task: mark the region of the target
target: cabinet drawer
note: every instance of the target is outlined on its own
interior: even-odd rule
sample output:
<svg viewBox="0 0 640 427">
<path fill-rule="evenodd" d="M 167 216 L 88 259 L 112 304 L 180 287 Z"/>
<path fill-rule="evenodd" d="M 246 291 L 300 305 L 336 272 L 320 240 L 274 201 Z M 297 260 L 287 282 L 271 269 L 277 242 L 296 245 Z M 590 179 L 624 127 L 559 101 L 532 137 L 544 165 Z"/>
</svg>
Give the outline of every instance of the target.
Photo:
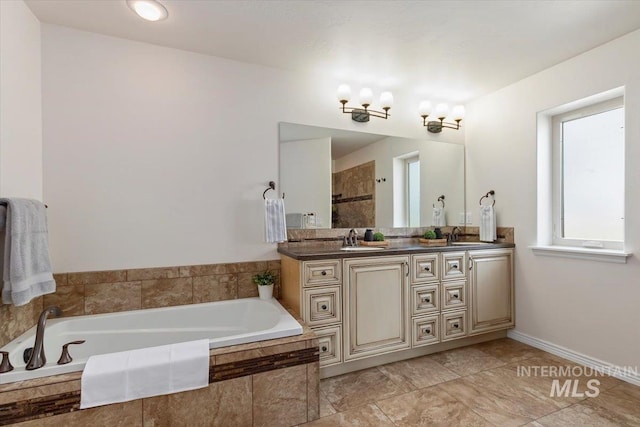
<svg viewBox="0 0 640 427">
<path fill-rule="evenodd" d="M 446 282 L 442 284 L 442 302 L 441 309 L 444 311 L 454 309 L 466 309 L 467 303 L 466 288 L 466 284 L 465 280 L 460 282 Z"/>
<path fill-rule="evenodd" d="M 341 352 L 342 335 L 340 326 L 329 327 L 314 329 L 313 330 L 318 338 L 319 346 L 319 358 L 321 367 L 337 364 L 342 362 L 342 350 Z"/>
<path fill-rule="evenodd" d="M 319 287 L 304 290 L 304 311 L 303 320 L 310 326 L 319 326 L 339 322 L 341 321 L 341 286 L 329 286 L 327 287 Z"/>
<path fill-rule="evenodd" d="M 442 261 L 443 268 L 442 275 L 442 280 L 458 280 L 466 278 L 466 259 L 465 252 L 454 252 L 450 253 L 442 253 Z"/>
<path fill-rule="evenodd" d="M 436 283 L 435 285 L 424 285 L 412 287 L 412 316 L 414 316 L 436 312 L 439 310 L 439 287 Z"/>
<path fill-rule="evenodd" d="M 447 341 L 463 337 L 467 335 L 466 316 L 466 311 L 458 311 L 441 314 L 441 341 Z"/>
<path fill-rule="evenodd" d="M 309 261 L 303 263 L 303 286 L 336 285 L 341 283 L 341 264 L 339 260 L 325 260 L 321 261 Z"/>
<path fill-rule="evenodd" d="M 416 347 L 438 343 L 440 340 L 440 326 L 438 314 L 433 316 L 430 316 L 413 319 L 412 338 L 412 347 Z"/>
<path fill-rule="evenodd" d="M 412 255 L 411 260 L 412 266 L 411 283 L 423 283 L 427 282 L 438 281 L 440 277 L 439 272 L 439 264 L 438 260 L 439 254 L 430 254 Z"/>
</svg>

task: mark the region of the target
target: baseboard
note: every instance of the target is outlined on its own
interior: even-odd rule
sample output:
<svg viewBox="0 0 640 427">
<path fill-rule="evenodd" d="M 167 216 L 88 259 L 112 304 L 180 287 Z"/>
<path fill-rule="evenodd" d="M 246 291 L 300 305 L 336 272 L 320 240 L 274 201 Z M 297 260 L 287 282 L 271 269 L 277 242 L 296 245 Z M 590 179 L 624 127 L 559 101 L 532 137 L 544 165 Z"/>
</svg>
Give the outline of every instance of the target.
<svg viewBox="0 0 640 427">
<path fill-rule="evenodd" d="M 635 385 L 640 387 L 640 374 L 631 372 L 622 368 L 600 360 L 585 355 L 566 348 L 523 333 L 516 330 L 510 330 L 507 334 L 508 337 L 515 340 L 555 355 L 577 363 L 584 366 L 595 369 L 610 370 L 614 371 L 614 376 L 621 380 Z M 632 367 L 637 370 L 637 367 Z"/>
</svg>

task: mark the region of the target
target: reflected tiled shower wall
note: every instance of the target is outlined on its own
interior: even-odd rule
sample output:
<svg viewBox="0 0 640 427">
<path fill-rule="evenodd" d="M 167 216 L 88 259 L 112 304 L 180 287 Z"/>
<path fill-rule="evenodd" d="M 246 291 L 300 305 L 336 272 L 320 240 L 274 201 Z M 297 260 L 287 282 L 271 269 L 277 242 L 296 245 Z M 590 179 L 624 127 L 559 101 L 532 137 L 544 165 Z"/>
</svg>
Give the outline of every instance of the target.
<svg viewBox="0 0 640 427">
<path fill-rule="evenodd" d="M 372 161 L 338 172 L 332 174 L 332 228 L 371 227 L 375 227 L 375 161 Z"/>
<path fill-rule="evenodd" d="M 250 262 L 121 270 L 54 274 L 57 288 L 55 293 L 36 298 L 25 306 L 0 305 L 0 348 L 34 325 L 44 307 L 55 304 L 62 309 L 65 317 L 180 305 L 258 296 L 257 288 L 251 277 L 257 272 L 268 269 L 274 272 L 278 278 L 274 290 L 274 296 L 279 297 L 280 260 Z"/>
</svg>

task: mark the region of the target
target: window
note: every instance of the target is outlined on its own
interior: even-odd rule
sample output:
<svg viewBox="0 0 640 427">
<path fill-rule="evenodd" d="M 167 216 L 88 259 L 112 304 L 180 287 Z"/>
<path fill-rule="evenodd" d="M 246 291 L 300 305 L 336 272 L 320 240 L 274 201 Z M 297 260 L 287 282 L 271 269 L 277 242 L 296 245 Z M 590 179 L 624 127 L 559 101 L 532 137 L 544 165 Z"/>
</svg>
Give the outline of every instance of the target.
<svg viewBox="0 0 640 427">
<path fill-rule="evenodd" d="M 420 161 L 418 156 L 416 156 L 405 159 L 406 183 L 406 210 L 408 218 L 406 223 L 408 227 L 420 227 Z"/>
<path fill-rule="evenodd" d="M 613 99 L 552 116 L 553 200 L 553 236 L 552 240 L 554 245 L 588 248 L 623 249 L 624 237 L 624 197 L 625 187 L 624 164 L 624 114 L 623 97 Z"/>
</svg>

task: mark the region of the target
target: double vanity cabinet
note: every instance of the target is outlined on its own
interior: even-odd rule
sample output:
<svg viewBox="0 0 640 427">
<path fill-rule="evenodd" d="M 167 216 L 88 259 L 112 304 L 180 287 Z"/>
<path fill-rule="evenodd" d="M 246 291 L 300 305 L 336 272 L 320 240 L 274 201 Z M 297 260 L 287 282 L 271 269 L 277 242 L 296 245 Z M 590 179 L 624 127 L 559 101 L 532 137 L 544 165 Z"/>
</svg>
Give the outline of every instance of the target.
<svg viewBox="0 0 640 427">
<path fill-rule="evenodd" d="M 386 249 L 370 253 L 346 254 L 337 250 L 309 250 L 281 249 L 282 298 L 314 331 L 319 338 L 320 366 L 336 374 L 375 364 L 376 355 L 384 363 L 442 350 L 445 343 L 456 341 L 461 345 L 466 345 L 463 341 L 469 337 L 507 329 L 514 326 L 513 245 L 483 245 L 479 249 L 455 247 L 429 248 L 418 247 Z"/>
</svg>

